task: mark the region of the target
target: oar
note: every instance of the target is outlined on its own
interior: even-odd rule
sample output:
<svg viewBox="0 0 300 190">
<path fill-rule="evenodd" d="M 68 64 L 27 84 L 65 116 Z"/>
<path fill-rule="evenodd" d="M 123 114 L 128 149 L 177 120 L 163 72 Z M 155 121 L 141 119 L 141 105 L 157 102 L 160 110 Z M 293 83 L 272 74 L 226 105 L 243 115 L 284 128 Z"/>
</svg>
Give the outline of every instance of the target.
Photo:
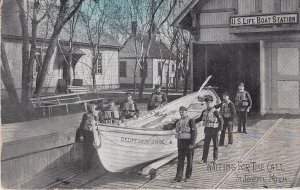
<svg viewBox="0 0 300 190">
<path fill-rule="evenodd" d="M 198 91 L 198 95 L 199 97 L 200 93 L 202 90 L 206 85 L 212 76 L 211 74 L 204 82 Z"/>
</svg>

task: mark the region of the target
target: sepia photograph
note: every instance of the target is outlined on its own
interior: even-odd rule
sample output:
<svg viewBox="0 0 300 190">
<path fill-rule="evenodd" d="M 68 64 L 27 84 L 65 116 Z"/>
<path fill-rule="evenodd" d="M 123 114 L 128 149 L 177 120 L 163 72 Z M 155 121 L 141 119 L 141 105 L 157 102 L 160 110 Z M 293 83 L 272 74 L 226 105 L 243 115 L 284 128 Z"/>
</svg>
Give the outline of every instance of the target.
<svg viewBox="0 0 300 190">
<path fill-rule="evenodd" d="M 0 130 L 1 152 L 1 189 L 265 189 L 300 188 L 300 0 L 0 0 L 1 86 L 1 126 Z"/>
</svg>

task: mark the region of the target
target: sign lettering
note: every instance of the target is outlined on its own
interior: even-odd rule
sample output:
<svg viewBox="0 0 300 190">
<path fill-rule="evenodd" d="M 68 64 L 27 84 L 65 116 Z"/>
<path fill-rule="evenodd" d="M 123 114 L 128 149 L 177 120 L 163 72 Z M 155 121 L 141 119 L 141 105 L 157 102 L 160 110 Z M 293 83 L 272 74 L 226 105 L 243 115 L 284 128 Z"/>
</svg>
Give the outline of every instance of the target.
<svg viewBox="0 0 300 190">
<path fill-rule="evenodd" d="M 290 14 L 270 15 L 266 15 L 246 16 L 238 16 L 230 17 L 230 25 L 231 27 L 246 26 L 265 25 L 287 24 L 297 24 L 299 21 L 298 13 L 290 13 Z"/>
<path fill-rule="evenodd" d="M 173 141 L 171 140 L 166 140 L 150 139 L 151 140 L 143 139 L 131 138 L 125 137 L 121 137 L 121 141 L 124 142 L 135 144 L 160 144 L 169 145 L 173 144 Z"/>
</svg>

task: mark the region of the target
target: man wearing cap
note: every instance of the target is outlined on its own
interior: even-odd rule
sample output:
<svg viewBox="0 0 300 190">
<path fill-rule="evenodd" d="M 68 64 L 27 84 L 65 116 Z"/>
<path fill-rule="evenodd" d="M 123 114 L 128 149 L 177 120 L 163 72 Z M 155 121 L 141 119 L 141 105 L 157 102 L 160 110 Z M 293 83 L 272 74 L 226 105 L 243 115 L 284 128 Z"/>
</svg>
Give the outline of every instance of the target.
<svg viewBox="0 0 300 190">
<path fill-rule="evenodd" d="M 224 145 L 225 133 L 228 128 L 228 145 L 232 145 L 233 143 L 233 122 L 236 117 L 236 110 L 233 102 L 230 101 L 229 94 L 226 92 L 224 92 L 222 96 L 222 102 L 219 104 L 213 107 L 217 108 L 215 109 L 221 108 L 221 115 L 223 118 L 224 122 L 223 129 L 221 133 L 219 145 L 222 146 Z"/>
<path fill-rule="evenodd" d="M 241 133 L 241 129 L 243 126 L 243 133 L 247 133 L 246 129 L 247 115 L 247 114 L 250 110 L 252 106 L 252 100 L 250 94 L 246 91 L 244 89 L 244 83 L 240 83 L 240 84 L 238 87 L 237 95 L 236 96 L 235 103 L 237 111 L 238 123 L 238 133 Z"/>
<path fill-rule="evenodd" d="M 104 108 L 99 115 L 99 119 L 101 123 L 114 124 L 118 123 L 120 118 L 120 114 L 119 109 L 115 104 L 115 101 L 113 99 L 109 99 L 108 103 L 110 104 Z"/>
<path fill-rule="evenodd" d="M 172 125 L 172 129 L 176 128 L 176 133 L 178 152 L 178 156 L 177 171 L 176 176 L 173 182 L 179 182 L 181 181 L 183 176 L 184 164 L 185 158 L 187 158 L 187 163 L 185 177 L 185 182 L 187 182 L 190 178 L 192 174 L 192 168 L 193 158 L 195 143 L 197 136 L 197 129 L 195 124 L 195 120 L 188 117 L 187 111 L 186 107 L 180 106 L 179 111 L 181 118 L 178 120 Z"/>
<path fill-rule="evenodd" d="M 148 105 L 148 109 L 149 111 L 154 109 L 167 103 L 167 97 L 165 93 L 161 92 L 161 86 L 159 85 L 155 85 L 155 89 L 150 98 Z"/>
<path fill-rule="evenodd" d="M 126 100 L 123 101 L 120 106 L 122 118 L 124 119 L 128 119 L 136 117 L 136 119 L 139 115 L 139 111 L 140 112 L 137 104 L 132 98 L 132 94 L 129 92 L 127 92 L 126 95 L 127 96 Z"/>
<path fill-rule="evenodd" d="M 82 120 L 78 129 L 78 133 L 80 137 L 80 141 L 83 142 L 83 157 L 84 157 L 82 166 L 84 170 L 88 170 L 91 168 L 92 164 L 93 154 L 94 156 L 95 150 L 93 144 L 94 142 L 93 127 L 95 127 L 95 122 L 98 121 L 98 112 L 94 109 L 97 107 L 93 104 L 88 104 L 87 107 L 87 112 L 83 114 Z"/>
<path fill-rule="evenodd" d="M 204 99 L 205 103 L 206 101 L 207 109 L 202 112 L 199 118 L 196 119 L 196 123 L 203 121 L 205 137 L 204 142 L 204 146 L 202 159 L 199 163 L 206 163 L 209 151 L 209 146 L 212 139 L 213 142 L 214 150 L 213 154 L 214 162 L 215 164 L 218 158 L 218 137 L 221 133 L 223 126 L 223 120 L 221 116 L 220 115 L 219 111 L 214 108 L 212 102 L 213 104 L 213 98 L 210 94 L 204 97 Z"/>
</svg>

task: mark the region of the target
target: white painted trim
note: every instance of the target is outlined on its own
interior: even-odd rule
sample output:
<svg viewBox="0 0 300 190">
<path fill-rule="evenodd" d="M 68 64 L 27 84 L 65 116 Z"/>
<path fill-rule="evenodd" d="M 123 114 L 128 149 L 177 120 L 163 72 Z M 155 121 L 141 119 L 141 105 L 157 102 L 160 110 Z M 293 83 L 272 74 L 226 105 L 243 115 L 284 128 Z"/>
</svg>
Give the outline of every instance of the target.
<svg viewBox="0 0 300 190">
<path fill-rule="evenodd" d="M 261 115 L 265 115 L 266 113 L 266 79 L 265 77 L 267 73 L 266 72 L 266 53 L 265 42 L 262 40 L 260 40 L 260 111 Z"/>
</svg>

